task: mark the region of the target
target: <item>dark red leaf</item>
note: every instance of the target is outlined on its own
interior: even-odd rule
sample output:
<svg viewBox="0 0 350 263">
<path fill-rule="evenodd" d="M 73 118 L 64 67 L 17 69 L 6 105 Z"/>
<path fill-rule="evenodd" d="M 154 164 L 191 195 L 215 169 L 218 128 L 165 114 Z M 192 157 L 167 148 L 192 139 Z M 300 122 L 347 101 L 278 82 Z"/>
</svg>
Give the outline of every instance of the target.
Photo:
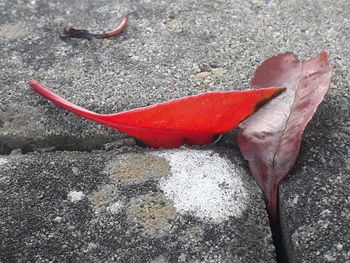
<svg viewBox="0 0 350 263">
<path fill-rule="evenodd" d="M 121 24 L 115 29 L 111 31 L 100 34 L 95 34 L 91 33 L 86 30 L 82 30 L 73 28 L 69 28 L 67 31 L 65 28 L 63 35 L 60 37 L 64 39 L 69 38 L 82 38 L 86 39 L 91 40 L 95 38 L 99 39 L 103 38 L 107 38 L 118 35 L 118 34 L 122 33 L 125 28 L 126 28 L 128 20 L 128 15 L 126 14 L 122 14 L 121 18 L 122 20 Z"/>
<path fill-rule="evenodd" d="M 284 88 L 272 88 L 242 91 L 218 92 L 211 92 L 189 97 L 182 98 L 151 106 L 132 110 L 125 112 L 115 114 L 107 115 L 98 114 L 87 110 L 75 105 L 60 97 L 40 84 L 38 81 L 30 81 L 28 83 L 34 91 L 46 98 L 66 109 L 83 117 L 99 123 L 119 130 L 127 134 L 138 138 L 151 147 L 163 147 L 167 148 L 178 147 L 185 144 L 207 144 L 212 142 L 218 134 L 228 131 L 237 125 L 255 111 L 262 105 L 285 90 Z"/>
<path fill-rule="evenodd" d="M 299 150 L 303 132 L 307 124 L 311 119 L 315 112 L 318 106 L 322 101 L 329 87 L 331 74 L 331 70 L 329 60 L 329 55 L 327 51 L 323 51 L 319 56 L 303 62 L 298 61 L 294 54 L 290 53 L 286 53 L 270 58 L 265 61 L 257 68 L 251 83 L 254 88 L 264 88 L 274 86 L 282 86 L 287 88 L 286 92 L 266 105 L 239 126 L 238 140 L 239 146 L 244 157 L 249 163 L 250 169 L 253 175 L 262 189 L 267 199 L 269 212 L 272 217 L 276 217 L 278 212 L 278 187 L 280 182 L 284 178 L 295 163 Z"/>
</svg>

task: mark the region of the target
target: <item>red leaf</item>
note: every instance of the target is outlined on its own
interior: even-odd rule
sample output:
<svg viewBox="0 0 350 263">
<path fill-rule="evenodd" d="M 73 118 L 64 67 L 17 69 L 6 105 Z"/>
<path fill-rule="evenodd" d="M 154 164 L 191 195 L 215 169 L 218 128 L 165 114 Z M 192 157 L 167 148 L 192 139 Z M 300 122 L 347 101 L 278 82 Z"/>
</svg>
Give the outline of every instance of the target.
<svg viewBox="0 0 350 263">
<path fill-rule="evenodd" d="M 107 115 L 98 114 L 87 110 L 75 105 L 60 97 L 40 84 L 38 81 L 30 81 L 28 83 L 34 91 L 46 98 L 66 109 L 83 117 L 99 123 L 119 130 L 127 134 L 138 138 L 151 147 L 162 147 L 169 148 L 176 147 L 186 144 L 208 144 L 215 140 L 216 135 L 227 131 L 233 128 L 246 118 L 262 105 L 285 90 L 284 88 L 271 88 L 255 90 L 222 92 L 212 92 L 174 100 L 159 104 L 115 114 Z"/>
<path fill-rule="evenodd" d="M 323 51 L 319 56 L 303 62 L 298 61 L 294 54 L 290 53 L 281 54 L 270 58 L 265 61 L 257 68 L 251 83 L 254 88 L 262 88 L 274 86 L 280 86 L 287 87 L 286 92 L 262 108 L 243 123 L 240 126 L 238 137 L 239 146 L 244 157 L 249 163 L 250 169 L 253 175 L 262 189 L 268 201 L 268 209 L 272 217 L 277 217 L 278 209 L 278 187 L 280 182 L 284 178 L 295 163 L 299 150 L 303 132 L 307 124 L 311 119 L 315 112 L 318 106 L 322 101 L 329 87 L 331 74 L 331 70 L 329 62 L 329 55 L 327 51 Z"/>
</svg>

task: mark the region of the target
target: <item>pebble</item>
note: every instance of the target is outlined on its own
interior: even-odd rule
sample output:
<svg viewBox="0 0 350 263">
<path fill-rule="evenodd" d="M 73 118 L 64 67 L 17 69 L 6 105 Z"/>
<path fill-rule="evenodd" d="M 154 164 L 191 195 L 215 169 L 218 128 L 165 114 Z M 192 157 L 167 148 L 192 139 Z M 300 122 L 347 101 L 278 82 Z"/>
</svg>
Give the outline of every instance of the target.
<svg viewBox="0 0 350 263">
<path fill-rule="evenodd" d="M 0 158 L 0 165 L 2 165 L 8 163 L 8 161 L 4 158 Z"/>
<path fill-rule="evenodd" d="M 208 87 L 209 86 L 203 83 L 200 84 L 198 84 L 197 87 L 201 89 L 204 89 Z"/>
<path fill-rule="evenodd" d="M 123 206 L 121 203 L 117 202 L 113 203 L 109 208 L 110 212 L 113 213 L 118 213 L 121 209 Z"/>
<path fill-rule="evenodd" d="M 345 111 L 349 111 L 349 102 L 347 98 L 343 97 L 338 100 L 338 105 L 340 109 L 340 110 Z"/>
<path fill-rule="evenodd" d="M 324 255 L 324 258 L 326 262 L 335 262 L 336 261 L 336 257 L 335 257 L 331 255 L 326 255 L 328 254 Z"/>
<path fill-rule="evenodd" d="M 77 202 L 83 199 L 85 195 L 82 191 L 70 191 L 72 192 L 68 193 L 67 198 L 69 201 L 73 202 Z"/>
<path fill-rule="evenodd" d="M 198 73 L 194 76 L 197 78 L 204 79 L 212 75 L 210 72 L 201 72 L 199 73 Z"/>
<path fill-rule="evenodd" d="M 210 65 L 206 64 L 201 64 L 200 63 L 199 68 L 201 71 L 202 72 L 210 72 L 211 70 L 211 69 Z"/>
<path fill-rule="evenodd" d="M 337 246 L 336 247 L 338 251 L 341 251 L 343 249 L 343 245 L 341 244 L 337 244 Z"/>
<path fill-rule="evenodd" d="M 53 221 L 57 223 L 61 223 L 63 219 L 64 218 L 58 216 L 54 218 Z"/>
<path fill-rule="evenodd" d="M 252 0 L 251 3 L 254 8 L 261 8 L 259 7 L 263 6 L 263 4 L 264 2 L 260 0 Z"/>
</svg>

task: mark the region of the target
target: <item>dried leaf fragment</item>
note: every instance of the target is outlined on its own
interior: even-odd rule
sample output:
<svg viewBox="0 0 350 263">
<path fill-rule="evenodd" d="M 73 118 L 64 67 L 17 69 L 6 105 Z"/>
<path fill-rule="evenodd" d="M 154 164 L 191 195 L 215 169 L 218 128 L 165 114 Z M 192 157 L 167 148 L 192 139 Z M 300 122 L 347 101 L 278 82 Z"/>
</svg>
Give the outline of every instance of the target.
<svg viewBox="0 0 350 263">
<path fill-rule="evenodd" d="M 294 54 L 290 53 L 281 54 L 270 58 L 263 62 L 257 69 L 252 80 L 251 85 L 255 88 L 264 88 L 272 86 L 282 86 L 288 88 L 285 92 L 265 106 L 240 125 L 238 136 L 238 140 L 239 146 L 244 157 L 249 163 L 250 170 L 265 194 L 268 202 L 268 209 L 272 220 L 276 220 L 278 213 L 278 187 L 280 182 L 288 173 L 294 164 L 298 155 L 303 132 L 307 124 L 311 119 L 320 103 L 321 103 L 329 87 L 331 75 L 331 69 L 329 59 L 329 53 L 324 51 L 316 57 L 305 61 L 299 61 Z"/>
<path fill-rule="evenodd" d="M 118 27 L 111 31 L 106 32 L 101 34 L 96 34 L 88 32 L 90 31 L 78 29 L 73 28 L 65 29 L 63 35 L 59 36 L 63 39 L 72 38 L 79 38 L 91 40 L 95 38 L 98 39 L 107 38 L 115 36 L 123 32 L 127 25 L 128 19 L 128 15 L 126 14 L 122 14 L 121 17 L 121 23 Z"/>
</svg>

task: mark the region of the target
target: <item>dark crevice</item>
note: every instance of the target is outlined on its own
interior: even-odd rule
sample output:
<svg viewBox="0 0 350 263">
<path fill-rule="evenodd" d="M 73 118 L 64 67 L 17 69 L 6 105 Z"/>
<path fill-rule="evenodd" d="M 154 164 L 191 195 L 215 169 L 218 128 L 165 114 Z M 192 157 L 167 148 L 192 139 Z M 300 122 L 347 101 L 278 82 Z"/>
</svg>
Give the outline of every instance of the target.
<svg viewBox="0 0 350 263">
<path fill-rule="evenodd" d="M 32 152 L 43 152 L 66 151 L 71 151 L 90 152 L 94 150 L 105 150 L 107 151 L 125 146 L 134 146 L 132 145 L 144 146 L 142 143 L 130 137 L 122 138 L 109 137 L 105 136 L 83 137 L 61 136 L 51 136 L 53 135 L 40 139 L 34 139 L 17 137 L 15 138 L 9 138 L 4 136 L 0 136 L 0 155 L 7 155 L 12 153 L 19 152 L 26 154 Z"/>
<path fill-rule="evenodd" d="M 267 209 L 269 221 L 273 242 L 275 248 L 276 258 L 276 262 L 279 263 L 291 263 L 288 249 L 286 243 L 287 240 L 282 229 L 281 219 L 279 205 L 279 194 L 278 197 L 278 206 L 277 204 L 278 209 L 277 216 L 274 215 Z M 268 205 L 266 198 L 265 200 L 266 206 Z"/>
<path fill-rule="evenodd" d="M 279 216 L 277 224 L 275 221 L 274 225 L 271 225 L 271 219 L 270 222 L 271 231 L 272 233 L 273 243 L 275 247 L 276 257 L 276 262 L 279 263 L 289 263 L 290 261 L 289 262 L 288 252 L 285 245 L 285 239 L 282 230 L 281 225 L 280 218 Z"/>
</svg>

